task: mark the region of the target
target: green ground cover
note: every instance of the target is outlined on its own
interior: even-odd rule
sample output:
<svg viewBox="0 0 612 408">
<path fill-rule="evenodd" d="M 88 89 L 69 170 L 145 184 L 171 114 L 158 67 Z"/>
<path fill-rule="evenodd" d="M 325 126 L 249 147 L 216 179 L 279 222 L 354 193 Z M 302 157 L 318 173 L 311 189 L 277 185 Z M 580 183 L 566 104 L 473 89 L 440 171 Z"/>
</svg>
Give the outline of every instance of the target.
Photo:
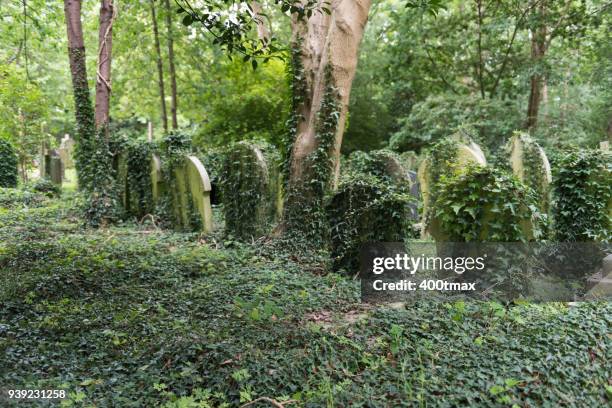
<svg viewBox="0 0 612 408">
<path fill-rule="evenodd" d="M 295 401 L 285 406 L 312 407 L 462 406 L 585 407 L 604 406 L 612 401 L 612 306 L 608 303 L 535 305 L 484 303 L 421 303 L 396 308 L 359 304 L 359 281 L 328 273 L 324 254 L 287 252 L 273 240 L 252 245 L 239 244 L 219 235 L 202 236 L 158 230 L 154 225 L 125 224 L 105 230 L 86 230 L 73 207 L 78 201 L 68 192 L 61 200 L 0 189 L 0 388 L 67 389 L 70 395 L 64 406 L 110 407 L 198 407 L 239 406 L 261 397 Z"/>
</svg>

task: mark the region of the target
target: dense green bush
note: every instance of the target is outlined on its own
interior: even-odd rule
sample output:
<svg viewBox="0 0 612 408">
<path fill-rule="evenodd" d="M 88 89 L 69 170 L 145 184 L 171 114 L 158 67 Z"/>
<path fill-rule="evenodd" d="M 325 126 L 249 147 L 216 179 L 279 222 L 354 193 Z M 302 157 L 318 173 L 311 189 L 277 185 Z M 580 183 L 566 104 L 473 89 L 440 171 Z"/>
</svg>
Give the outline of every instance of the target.
<svg viewBox="0 0 612 408">
<path fill-rule="evenodd" d="M 40 178 L 32 183 L 31 188 L 33 191 L 45 194 L 48 197 L 59 197 L 61 194 L 61 186 L 57 185 L 47 178 Z"/>
<path fill-rule="evenodd" d="M 7 141 L 0 139 L 0 187 L 17 187 L 17 182 L 18 170 L 17 166 L 18 164 L 16 152 L 12 145 Z"/>
<path fill-rule="evenodd" d="M 273 145 L 262 143 L 239 142 L 234 145 L 227 154 L 224 166 L 222 188 L 223 206 L 227 233 L 239 239 L 248 240 L 260 237 L 270 232 L 273 223 L 277 214 L 280 182 L 277 169 L 280 157 Z"/>
<path fill-rule="evenodd" d="M 402 160 L 398 154 L 390 150 L 384 149 L 368 152 L 354 151 L 349 157 L 346 171 L 366 175 L 371 175 L 379 179 L 381 183 L 402 184 L 408 176 L 407 171 L 403 164 Z"/>
<path fill-rule="evenodd" d="M 553 179 L 553 207 L 552 212 L 556 239 L 560 241 L 589 241 L 594 240 L 609 241 L 612 236 L 611 225 L 612 197 L 612 155 L 598 150 L 582 150 L 567 153 L 556 161 L 556 170 Z"/>
<path fill-rule="evenodd" d="M 400 129 L 390 139 L 390 147 L 394 150 L 402 151 L 409 150 L 416 150 L 431 144 L 452 133 L 461 126 L 472 126 L 476 131 L 475 140 L 482 145 L 493 151 L 497 149 L 512 133 L 522 125 L 523 113 L 516 102 L 497 99 L 483 99 L 477 96 L 457 95 L 444 95 L 431 96 L 424 101 L 416 104 L 408 117 L 399 119 Z"/>
<path fill-rule="evenodd" d="M 538 212 L 534 194 L 512 175 L 500 169 L 476 165 L 469 166 L 456 172 L 453 176 L 447 177 L 443 176 L 439 182 L 437 199 L 434 204 L 433 213 L 437 220 L 442 233 L 448 237 L 448 241 L 461 242 L 507 242 L 526 241 L 542 238 L 546 216 Z"/>
<path fill-rule="evenodd" d="M 331 197 L 327 205 L 327 212 L 331 234 L 330 238 L 332 262 L 334 271 L 343 270 L 351 275 L 359 269 L 360 250 L 362 245 L 368 242 L 400 242 L 405 240 L 410 233 L 410 204 L 412 200 L 411 196 L 387 183 L 381 183 L 379 179 L 374 176 L 361 174 L 345 178 L 337 190 Z"/>
</svg>

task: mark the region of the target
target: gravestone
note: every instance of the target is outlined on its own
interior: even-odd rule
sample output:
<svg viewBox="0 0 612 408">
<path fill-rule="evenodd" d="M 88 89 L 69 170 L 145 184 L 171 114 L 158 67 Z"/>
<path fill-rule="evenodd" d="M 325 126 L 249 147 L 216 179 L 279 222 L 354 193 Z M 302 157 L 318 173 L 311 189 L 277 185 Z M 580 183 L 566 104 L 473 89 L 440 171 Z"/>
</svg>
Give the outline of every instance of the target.
<svg viewBox="0 0 612 408">
<path fill-rule="evenodd" d="M 211 185 L 209 176 L 203 165 L 197 157 L 193 156 L 187 156 L 186 161 L 186 173 L 188 188 L 191 194 L 191 198 L 201 220 L 204 232 L 212 232 L 213 228 L 212 217 L 212 210 L 210 198 L 211 192 Z"/>
<path fill-rule="evenodd" d="M 73 158 L 74 146 L 75 142 L 70 136 L 69 134 L 66 134 L 60 143 L 60 147 L 58 151 L 63 164 L 65 169 L 74 168 L 74 162 Z"/>
<path fill-rule="evenodd" d="M 129 212 L 130 208 L 129 197 L 128 168 L 127 152 L 123 151 L 117 155 L 115 160 L 116 160 L 115 166 L 117 186 L 120 198 L 124 209 Z"/>
<path fill-rule="evenodd" d="M 48 178 L 55 184 L 61 186 L 64 173 L 64 167 L 59 152 L 54 149 L 49 149 L 44 141 L 41 145 L 40 152 L 39 173 L 41 178 Z"/>
<path fill-rule="evenodd" d="M 165 183 L 162 176 L 161 169 L 161 160 L 159 156 L 154 153 L 151 158 L 151 183 L 153 203 L 157 204 L 161 197 L 165 192 Z"/>
<path fill-rule="evenodd" d="M 198 158 L 194 156 L 185 156 L 183 160 L 174 167 L 172 174 L 173 180 L 169 185 L 173 187 L 171 192 L 172 198 L 172 210 L 176 226 L 182 229 L 188 230 L 199 229 L 207 233 L 212 232 L 213 228 L 212 217 L 212 210 L 210 202 L 210 194 L 211 188 L 209 176 L 206 170 Z M 152 174 L 152 178 L 153 184 L 159 187 L 159 183 L 156 175 Z"/>
<path fill-rule="evenodd" d="M 226 158 L 224 170 L 222 198 L 224 207 L 226 231 L 237 238 L 247 240 L 260 237 L 270 232 L 272 226 L 280 212 L 279 199 L 279 179 L 277 169 L 278 154 L 271 145 L 259 145 L 247 142 L 240 142 L 231 147 Z"/>
<path fill-rule="evenodd" d="M 541 212 L 545 214 L 548 213 L 550 200 L 550 185 L 552 181 L 552 177 L 550 164 L 544 151 L 527 133 L 515 133 L 509 141 L 506 147 L 507 159 L 514 175 L 526 185 L 534 190 L 538 196 L 538 206 Z"/>
<path fill-rule="evenodd" d="M 437 241 L 445 240 L 445 236 L 439 228 L 439 224 L 431 212 L 435 203 L 436 195 L 436 186 L 439 180 L 442 175 L 449 176 L 457 169 L 463 168 L 470 164 L 486 166 L 486 159 L 480 146 L 467 137 L 462 135 L 456 134 L 443 141 L 445 148 L 437 149 L 441 144 L 434 146 L 427 156 L 421 163 L 417 175 L 422 199 L 421 236 L 424 240 L 432 236 Z M 450 160 L 434 165 L 439 157 L 435 156 L 443 154 L 451 154 Z M 445 150 L 450 148 L 450 152 Z"/>
</svg>

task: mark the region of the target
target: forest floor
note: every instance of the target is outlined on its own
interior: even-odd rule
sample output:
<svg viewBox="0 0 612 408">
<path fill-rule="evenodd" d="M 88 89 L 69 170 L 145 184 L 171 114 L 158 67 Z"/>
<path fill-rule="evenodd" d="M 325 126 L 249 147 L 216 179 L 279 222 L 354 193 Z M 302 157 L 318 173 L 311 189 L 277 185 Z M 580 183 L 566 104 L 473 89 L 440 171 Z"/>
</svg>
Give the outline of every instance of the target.
<svg viewBox="0 0 612 408">
<path fill-rule="evenodd" d="M 396 308 L 360 304 L 359 281 L 327 273 L 320 254 L 297 254 L 272 243 L 240 244 L 217 235 L 203 236 L 159 230 L 153 225 L 126 224 L 103 230 L 85 229 L 74 208 L 75 198 L 68 192 L 63 199 L 46 199 L 32 193 L 0 190 L 0 389 L 66 389 L 69 395 L 62 406 L 119 407 L 197 407 L 238 406 L 265 396 L 287 406 L 326 407 L 456 406 L 587 407 L 603 406 L 612 402 L 612 307 L 611 303 L 555 304 L 440 303 L 426 302 Z M 253 406 L 273 406 L 262 400 Z M 0 399 L 0 406 L 10 406 L 9 401 Z"/>
</svg>

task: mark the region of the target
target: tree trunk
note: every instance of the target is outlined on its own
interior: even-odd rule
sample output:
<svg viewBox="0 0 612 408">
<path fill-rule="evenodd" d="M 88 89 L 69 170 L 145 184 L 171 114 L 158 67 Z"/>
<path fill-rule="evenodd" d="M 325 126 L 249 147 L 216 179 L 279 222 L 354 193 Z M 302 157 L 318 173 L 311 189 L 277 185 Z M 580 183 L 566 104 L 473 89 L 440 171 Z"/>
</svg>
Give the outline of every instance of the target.
<svg viewBox="0 0 612 408">
<path fill-rule="evenodd" d="M 155 0 L 150 0 L 152 19 L 152 24 L 154 36 L 154 40 L 158 73 L 158 81 L 161 106 L 161 114 L 164 133 L 168 133 L 168 124 L 167 111 L 165 97 L 165 90 L 163 70 L 163 66 L 161 50 L 155 5 Z"/>
<path fill-rule="evenodd" d="M 96 78 L 95 115 L 95 121 L 97 129 L 108 126 L 109 121 L 110 98 L 111 90 L 111 68 L 112 46 L 112 26 L 114 18 L 114 9 L 113 0 L 101 0 L 99 34 L 98 68 Z M 104 133 L 108 141 L 108 128 Z"/>
<path fill-rule="evenodd" d="M 293 19 L 293 38 L 294 48 L 298 54 L 294 58 L 294 65 L 299 64 L 299 73 L 294 66 L 293 99 L 298 102 L 293 106 L 294 124 L 294 133 L 289 152 L 287 171 L 287 194 L 284 215 L 284 227 L 309 234 L 313 226 L 303 218 L 322 211 L 323 197 L 326 191 L 337 186 L 339 171 L 339 156 L 347 115 L 350 92 L 358 61 L 358 51 L 368 17 L 371 0 L 335 0 L 331 6 L 331 15 L 317 12 L 305 22 Z M 324 2 L 320 1 L 318 6 L 323 6 Z"/>
<path fill-rule="evenodd" d="M 531 75 L 530 82 L 530 92 L 527 113 L 527 119 L 525 127 L 529 130 L 535 129 L 537 125 L 540 106 L 542 99 L 543 88 L 546 80 L 543 74 L 536 72 Z M 541 69 L 540 65 L 545 56 L 548 47 L 547 30 L 546 22 L 542 22 L 539 26 L 531 31 L 532 35 L 531 42 L 531 57 L 533 65 L 536 66 L 538 72 Z M 546 9 L 546 1 L 543 0 L 538 7 L 539 18 L 544 21 Z"/>
<path fill-rule="evenodd" d="M 178 129 L 177 114 L 177 89 L 174 56 L 173 40 L 172 19 L 172 11 L 169 0 L 164 0 L 166 16 L 168 47 L 169 70 L 171 86 L 171 104 L 172 126 L 173 129 Z"/>
<path fill-rule="evenodd" d="M 65 17 L 67 28 L 68 52 L 75 107 L 75 117 L 76 121 L 75 138 L 76 145 L 75 158 L 75 166 L 78 178 L 79 189 L 90 190 L 90 180 L 85 171 L 88 162 L 87 157 L 94 134 L 94 113 L 91 102 L 87 78 L 86 61 L 86 54 L 84 45 L 81 21 L 81 0 L 64 0 Z"/>
</svg>

